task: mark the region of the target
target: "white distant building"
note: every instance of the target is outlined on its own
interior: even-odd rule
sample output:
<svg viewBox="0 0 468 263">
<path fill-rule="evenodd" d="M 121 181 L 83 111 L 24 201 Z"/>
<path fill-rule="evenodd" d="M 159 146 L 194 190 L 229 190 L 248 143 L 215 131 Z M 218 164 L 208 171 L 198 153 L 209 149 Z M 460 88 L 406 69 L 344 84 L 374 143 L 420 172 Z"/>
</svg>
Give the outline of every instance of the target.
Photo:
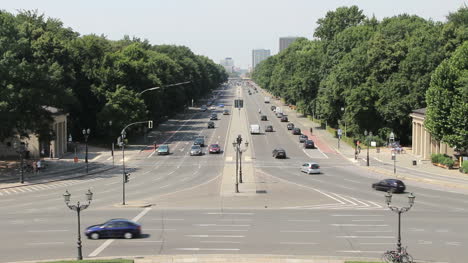
<svg viewBox="0 0 468 263">
<path fill-rule="evenodd" d="M 285 49 L 299 37 L 280 37 L 279 42 L 279 52 L 280 52 Z"/>
<path fill-rule="evenodd" d="M 220 64 L 225 68 L 226 72 L 231 73 L 235 72 L 234 71 L 234 60 L 230 57 L 228 57 L 226 58 L 222 60 L 221 60 Z"/>
<path fill-rule="evenodd" d="M 253 70 L 255 68 L 257 64 L 271 56 L 271 54 L 270 50 L 264 49 L 256 49 L 252 50 L 252 66 Z"/>
</svg>

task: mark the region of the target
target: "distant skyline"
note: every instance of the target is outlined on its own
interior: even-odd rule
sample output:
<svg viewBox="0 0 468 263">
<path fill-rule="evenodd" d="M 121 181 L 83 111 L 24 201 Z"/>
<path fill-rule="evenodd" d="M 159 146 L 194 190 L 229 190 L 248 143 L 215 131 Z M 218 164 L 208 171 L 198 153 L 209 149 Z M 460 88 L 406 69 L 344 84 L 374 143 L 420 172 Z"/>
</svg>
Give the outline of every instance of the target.
<svg viewBox="0 0 468 263">
<path fill-rule="evenodd" d="M 295 36 L 311 39 L 318 19 L 325 17 L 326 13 L 342 6 L 357 5 L 368 17 L 375 15 L 378 20 L 405 13 L 418 16 L 435 21 L 446 21 L 446 17 L 450 12 L 454 12 L 464 5 L 468 4 L 468 0 L 400 0 L 386 1 L 364 0 L 331 0 L 325 1 L 303 0 L 239 0 L 235 1 L 221 0 L 144 0 L 135 1 L 117 0 L 112 1 L 108 0 L 93 1 L 89 0 L 72 1 L 52 0 L 17 0 L 13 1 L 2 1 L 1 9 L 16 14 L 18 10 L 36 10 L 47 17 L 57 18 L 63 22 L 65 27 L 69 27 L 82 35 L 91 34 L 103 35 L 112 40 L 122 39 L 124 35 L 146 39 L 153 45 L 164 44 L 184 45 L 190 48 L 194 53 L 207 56 L 217 63 L 227 57 L 232 57 L 235 62 L 235 66 L 247 69 L 252 64 L 252 49 L 269 49 L 274 56 L 278 51 L 278 42 L 280 37 Z"/>
</svg>

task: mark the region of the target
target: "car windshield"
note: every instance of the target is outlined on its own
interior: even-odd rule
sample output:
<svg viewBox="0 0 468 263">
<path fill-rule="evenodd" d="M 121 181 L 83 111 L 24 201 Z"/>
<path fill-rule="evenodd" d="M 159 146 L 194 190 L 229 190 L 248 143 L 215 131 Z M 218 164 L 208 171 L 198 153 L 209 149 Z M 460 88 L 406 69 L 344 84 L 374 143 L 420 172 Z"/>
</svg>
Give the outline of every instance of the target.
<svg viewBox="0 0 468 263">
<path fill-rule="evenodd" d="M 196 145 L 195 145 L 191 147 L 192 150 L 196 150 L 200 149 L 200 146 Z"/>
<path fill-rule="evenodd" d="M 162 150 L 167 150 L 168 148 L 168 146 L 164 145 L 159 146 L 159 149 Z"/>
<path fill-rule="evenodd" d="M 212 144 L 211 147 L 214 148 L 218 148 L 220 146 L 216 144 Z"/>
</svg>

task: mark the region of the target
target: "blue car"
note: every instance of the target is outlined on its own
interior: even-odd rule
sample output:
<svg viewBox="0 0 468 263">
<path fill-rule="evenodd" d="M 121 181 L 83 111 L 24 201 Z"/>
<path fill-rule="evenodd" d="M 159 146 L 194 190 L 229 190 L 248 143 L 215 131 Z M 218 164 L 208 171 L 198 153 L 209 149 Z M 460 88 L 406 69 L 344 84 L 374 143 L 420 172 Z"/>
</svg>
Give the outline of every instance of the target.
<svg viewBox="0 0 468 263">
<path fill-rule="evenodd" d="M 85 234 L 88 238 L 92 239 L 109 238 L 121 238 L 130 239 L 135 237 L 139 237 L 141 234 L 141 225 L 132 221 L 125 219 L 112 219 L 102 224 L 96 225 L 91 226 L 87 228 Z"/>
</svg>

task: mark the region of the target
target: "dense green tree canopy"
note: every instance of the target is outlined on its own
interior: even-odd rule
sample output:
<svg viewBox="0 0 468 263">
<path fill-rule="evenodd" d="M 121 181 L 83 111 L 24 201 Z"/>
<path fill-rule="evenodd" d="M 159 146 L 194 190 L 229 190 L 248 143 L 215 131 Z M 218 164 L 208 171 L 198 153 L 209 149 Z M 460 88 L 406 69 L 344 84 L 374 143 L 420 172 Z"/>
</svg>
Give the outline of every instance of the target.
<svg viewBox="0 0 468 263">
<path fill-rule="evenodd" d="M 69 28 L 64 28 L 61 22 L 30 11 L 22 11 L 16 15 L 0 10 L 0 110 L 0 140 L 16 135 L 25 136 L 31 132 L 45 138 L 53 136 L 50 129 L 51 115 L 43 106 L 51 106 L 62 109 L 70 114 L 70 130 L 75 138 L 80 138 L 82 128 L 91 128 L 93 136 L 107 136 L 109 129 L 109 120 L 113 123 L 111 129 L 118 130 L 126 122 L 149 120 L 157 121 L 182 109 L 192 100 L 196 100 L 228 79 L 223 68 L 204 56 L 196 55 L 186 47 L 165 45 L 153 46 L 148 41 L 126 36 L 120 41 L 111 41 L 102 36 L 91 35 L 81 36 Z M 162 87 L 159 90 L 138 95 L 142 91 L 152 87 Z M 168 85 L 187 81 L 191 83 L 181 86 Z"/>
<path fill-rule="evenodd" d="M 432 75 L 439 64 L 445 59 L 451 56 L 455 49 L 465 43 L 468 38 L 468 9 L 464 7 L 449 15 L 446 23 L 438 23 L 415 16 L 404 14 L 379 20 L 373 18 L 366 18 L 356 6 L 339 8 L 326 14 L 324 18 L 318 20 L 318 26 L 314 34 L 320 40 L 299 39 L 282 52 L 260 63 L 252 74 L 253 79 L 261 86 L 284 99 L 286 103 L 296 104 L 302 112 L 319 117 L 333 127 L 346 124 L 348 133 L 358 138 L 362 136 L 364 130 L 372 131 L 384 140 L 388 138 L 388 133 L 392 130 L 403 143 L 409 143 L 411 132 L 411 121 L 409 115 L 414 109 L 426 107 L 426 94 Z"/>
</svg>

